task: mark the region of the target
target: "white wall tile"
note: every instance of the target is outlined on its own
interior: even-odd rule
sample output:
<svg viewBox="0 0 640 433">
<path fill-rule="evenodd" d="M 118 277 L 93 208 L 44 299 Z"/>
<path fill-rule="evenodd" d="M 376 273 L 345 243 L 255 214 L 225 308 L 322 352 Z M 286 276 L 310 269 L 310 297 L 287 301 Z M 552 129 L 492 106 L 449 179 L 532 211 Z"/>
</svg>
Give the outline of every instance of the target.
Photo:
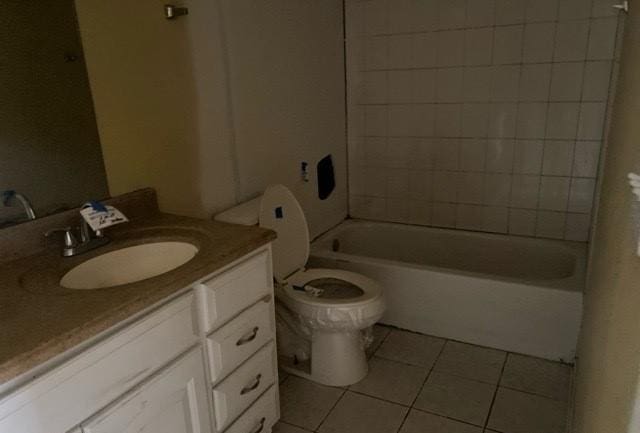
<svg viewBox="0 0 640 433">
<path fill-rule="evenodd" d="M 388 65 L 387 49 L 388 50 L 387 38 L 382 36 L 368 38 L 366 41 L 365 54 L 365 68 L 369 70 L 382 69 L 386 69 Z"/>
<path fill-rule="evenodd" d="M 510 206 L 517 208 L 533 209 L 537 208 L 540 183 L 540 176 L 532 175 L 513 175 L 512 185 L 510 199 Z"/>
<path fill-rule="evenodd" d="M 552 79 L 550 96 L 550 100 L 555 101 L 579 101 L 581 97 L 581 93 L 583 78 L 584 63 L 568 62 L 566 63 L 554 63 L 552 70 Z"/>
<path fill-rule="evenodd" d="M 494 23 L 494 16 L 495 0 L 468 0 L 467 5 L 467 10 L 466 23 L 468 27 L 477 27 L 492 26 Z"/>
<path fill-rule="evenodd" d="M 600 149 L 600 141 L 576 141 L 574 156 L 572 175 L 578 177 L 586 177 L 595 178 L 597 174 L 598 168 Z"/>
<path fill-rule="evenodd" d="M 483 207 L 483 221 L 482 230 L 490 232 L 501 233 L 506 233 L 508 230 L 508 208 L 504 207 Z"/>
<path fill-rule="evenodd" d="M 422 31 L 430 31 L 436 29 L 437 15 L 437 5 L 436 0 L 413 0 L 413 7 L 414 18 L 413 23 L 413 31 L 419 32 Z"/>
<path fill-rule="evenodd" d="M 527 65 L 523 65 L 520 78 L 519 97 L 520 101 L 534 102 L 535 101 L 546 101 L 549 97 L 549 91 L 551 79 L 551 64 L 531 64 Z"/>
<path fill-rule="evenodd" d="M 515 26 L 496 27 L 494 35 L 493 60 L 494 64 L 513 64 L 521 62 L 522 58 L 522 50 L 524 26 L 522 25 L 513 25 Z"/>
<path fill-rule="evenodd" d="M 461 104 L 440 104 L 436 106 L 435 135 L 439 137 L 460 137 L 461 133 Z"/>
<path fill-rule="evenodd" d="M 511 173 L 513 164 L 514 146 L 514 139 L 489 139 L 487 143 L 486 164 L 486 171 L 492 173 Z"/>
<path fill-rule="evenodd" d="M 517 105 L 516 103 L 492 103 L 490 108 L 489 133 L 489 137 L 515 137 L 516 133 Z"/>
<path fill-rule="evenodd" d="M 459 203 L 478 204 L 482 204 L 483 200 L 484 184 L 484 173 L 474 172 L 459 172 L 457 180 L 457 194 L 456 201 Z"/>
<path fill-rule="evenodd" d="M 530 236 L 535 235 L 536 217 L 536 211 L 523 209 L 510 209 L 509 214 L 509 223 L 508 232 L 511 234 Z"/>
<path fill-rule="evenodd" d="M 462 98 L 463 80 L 463 74 L 464 68 L 458 67 L 454 68 L 450 68 L 438 69 L 436 73 L 436 101 L 441 102 L 460 102 L 464 99 Z"/>
<path fill-rule="evenodd" d="M 518 105 L 517 126 L 516 137 L 523 139 L 534 139 L 543 138 L 545 129 L 547 112 L 547 103 L 522 103 Z"/>
<path fill-rule="evenodd" d="M 553 57 L 556 28 L 556 23 L 545 23 L 527 24 L 525 27 L 523 41 L 523 62 L 527 63 L 546 62 L 551 61 Z"/>
<path fill-rule="evenodd" d="M 427 70 L 412 70 L 413 100 L 415 102 L 435 102 L 436 71 L 432 69 Z"/>
<path fill-rule="evenodd" d="M 388 23 L 387 0 L 373 0 L 363 3 L 365 19 L 365 32 L 370 35 L 375 34 L 383 34 L 388 32 Z"/>
<path fill-rule="evenodd" d="M 496 0 L 495 17 L 495 21 L 497 25 L 517 24 L 524 22 L 526 5 L 526 0 Z"/>
<path fill-rule="evenodd" d="M 459 168 L 464 171 L 484 171 L 485 167 L 486 154 L 487 150 L 487 139 L 469 138 L 459 140 L 460 150 Z"/>
<path fill-rule="evenodd" d="M 542 176 L 540 184 L 540 189 L 539 208 L 545 210 L 566 211 L 568 202 L 571 177 L 554 177 Z"/>
<path fill-rule="evenodd" d="M 538 211 L 536 219 L 536 236 L 551 238 L 562 239 L 564 236 L 564 232 L 566 219 L 566 215 L 564 212 L 542 211 Z"/>
<path fill-rule="evenodd" d="M 387 136 L 387 106 L 365 106 L 365 134 L 368 136 Z"/>
<path fill-rule="evenodd" d="M 456 219 L 456 205 L 449 203 L 439 203 L 435 202 L 432 207 L 432 225 L 439 227 L 455 227 Z"/>
<path fill-rule="evenodd" d="M 516 140 L 515 144 L 514 155 L 513 174 L 540 174 L 542 170 L 542 165 L 544 144 L 542 140 Z"/>
<path fill-rule="evenodd" d="M 494 66 L 492 72 L 492 101 L 516 101 L 518 98 L 519 85 L 521 66 L 517 65 L 503 65 L 499 66 Z"/>
<path fill-rule="evenodd" d="M 465 41 L 464 64 L 467 65 L 490 65 L 492 60 L 492 49 L 494 33 L 494 29 L 490 26 L 485 28 L 475 28 L 465 30 Z"/>
<path fill-rule="evenodd" d="M 512 178 L 510 174 L 498 173 L 485 173 L 484 186 L 483 203 L 487 205 L 500 206 L 507 206 L 509 203 L 509 198 L 511 190 Z"/>
<path fill-rule="evenodd" d="M 446 66 L 460 66 L 464 64 L 464 30 L 446 30 L 448 31 L 436 32 L 436 65 L 441 67 Z"/>
<path fill-rule="evenodd" d="M 606 0 L 372 0 L 347 3 L 347 35 L 349 78 L 349 171 L 351 215 L 376 219 L 582 241 L 587 239 L 603 129 L 616 38 L 621 34 L 616 15 Z"/>
<path fill-rule="evenodd" d="M 528 0 L 526 8 L 525 20 L 527 23 L 536 22 L 547 22 L 556 20 L 558 13 L 558 0 Z"/>
<path fill-rule="evenodd" d="M 393 35 L 388 37 L 388 67 L 395 69 L 411 68 L 414 64 L 412 47 L 413 39 L 413 35 Z"/>
<path fill-rule="evenodd" d="M 458 170 L 459 164 L 459 139 L 453 139 L 442 138 L 434 140 L 432 152 L 433 152 L 434 168 L 437 170 L 447 170 L 449 171 Z"/>
<path fill-rule="evenodd" d="M 593 17 L 614 17 L 618 15 L 619 11 L 612 7 L 612 2 L 609 0 L 593 0 L 591 15 Z"/>
<path fill-rule="evenodd" d="M 489 103 L 468 103 L 463 105 L 462 112 L 462 132 L 461 136 L 466 137 L 487 137 L 489 124 Z"/>
<path fill-rule="evenodd" d="M 588 214 L 580 214 L 568 213 L 566 220 L 565 234 L 564 238 L 567 240 L 576 241 L 581 241 L 583 242 L 588 241 L 591 222 L 591 216 Z"/>
<path fill-rule="evenodd" d="M 491 97 L 491 87 L 493 66 L 480 66 L 478 67 L 467 67 L 464 69 L 463 80 L 463 96 L 465 101 L 474 102 L 480 102 L 489 101 Z"/>
<path fill-rule="evenodd" d="M 435 104 L 420 104 L 418 105 L 413 105 L 412 107 L 415 114 L 414 118 L 416 123 L 413 130 L 416 136 L 425 137 L 430 137 L 434 135 L 435 123 Z"/>
<path fill-rule="evenodd" d="M 613 60 L 617 20 L 614 16 L 609 18 L 605 18 L 595 19 L 591 21 L 589 40 L 587 55 L 587 59 L 592 60 Z"/>
<path fill-rule="evenodd" d="M 381 71 L 371 71 L 367 72 L 364 72 L 362 76 L 362 93 L 360 103 L 369 104 L 383 104 L 387 102 L 387 72 Z"/>
<path fill-rule="evenodd" d="M 586 101 L 606 101 L 608 95 L 612 64 L 610 61 L 590 61 L 585 63 L 582 93 L 582 99 Z"/>
<path fill-rule="evenodd" d="M 466 0 L 437 0 L 437 27 L 440 29 L 455 29 L 464 27 L 466 18 Z"/>
<path fill-rule="evenodd" d="M 589 20 L 581 21 L 570 21 L 558 23 L 557 28 L 554 56 L 554 61 L 578 61 L 586 59 L 587 44 L 587 40 L 589 29 Z"/>
<path fill-rule="evenodd" d="M 427 33 L 425 34 L 417 34 L 413 35 L 412 40 L 413 62 L 413 66 L 419 68 L 426 68 L 435 66 L 437 61 L 437 33 Z"/>
<path fill-rule="evenodd" d="M 544 154 L 542 171 L 543 175 L 556 176 L 570 176 L 572 171 L 574 150 L 574 141 L 555 141 L 549 140 L 544 142 Z"/>
<path fill-rule="evenodd" d="M 559 0 L 559 6 L 558 19 L 562 21 L 571 20 L 586 19 L 590 17 L 591 11 L 591 0 Z"/>
<path fill-rule="evenodd" d="M 569 202 L 568 210 L 571 212 L 582 213 L 591 213 L 596 182 L 595 179 L 579 178 L 573 178 L 571 182 Z"/>
<path fill-rule="evenodd" d="M 551 139 L 575 139 L 578 123 L 580 107 L 580 103 L 568 103 L 552 102 L 549 103 L 547 119 L 546 138 Z"/>
<path fill-rule="evenodd" d="M 606 103 L 590 103 L 586 102 L 581 104 L 580 111 L 580 116 L 578 132 L 578 139 L 583 140 L 602 140 Z"/>
<path fill-rule="evenodd" d="M 400 71 L 388 71 L 388 103 L 408 103 L 412 101 L 413 97 L 413 93 L 412 72 L 407 70 Z"/>
<path fill-rule="evenodd" d="M 433 200 L 440 202 L 456 202 L 457 180 L 457 173 L 449 171 L 433 171 Z"/>
</svg>

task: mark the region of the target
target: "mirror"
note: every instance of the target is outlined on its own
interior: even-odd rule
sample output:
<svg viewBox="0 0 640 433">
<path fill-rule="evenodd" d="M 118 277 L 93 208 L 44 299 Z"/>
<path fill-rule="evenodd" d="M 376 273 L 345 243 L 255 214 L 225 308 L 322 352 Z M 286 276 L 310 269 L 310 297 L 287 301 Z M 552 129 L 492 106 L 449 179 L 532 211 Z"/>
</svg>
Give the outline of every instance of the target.
<svg viewBox="0 0 640 433">
<path fill-rule="evenodd" d="M 108 196 L 108 189 L 90 88 L 83 56 L 73 0 L 3 0 L 0 20 L 0 144 L 0 227 L 26 221 L 28 217 L 25 207 L 29 201 L 37 217 L 78 206 L 89 199 L 100 199 Z"/>
</svg>

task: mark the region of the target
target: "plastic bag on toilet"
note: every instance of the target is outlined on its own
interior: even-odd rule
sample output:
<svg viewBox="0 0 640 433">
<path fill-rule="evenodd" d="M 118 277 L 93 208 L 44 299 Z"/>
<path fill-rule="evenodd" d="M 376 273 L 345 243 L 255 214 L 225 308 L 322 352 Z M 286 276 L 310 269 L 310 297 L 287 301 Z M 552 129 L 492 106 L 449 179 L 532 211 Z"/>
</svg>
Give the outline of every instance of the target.
<svg viewBox="0 0 640 433">
<path fill-rule="evenodd" d="M 311 357 L 311 337 L 313 328 L 320 328 L 337 331 L 344 329 L 344 323 L 359 323 L 357 311 L 337 308 L 322 311 L 322 313 L 309 318 L 301 316 L 293 311 L 284 303 L 276 299 L 276 326 L 278 350 L 279 356 L 305 361 Z M 369 327 L 361 331 L 361 343 L 364 350 L 373 344 L 373 328 Z"/>
</svg>

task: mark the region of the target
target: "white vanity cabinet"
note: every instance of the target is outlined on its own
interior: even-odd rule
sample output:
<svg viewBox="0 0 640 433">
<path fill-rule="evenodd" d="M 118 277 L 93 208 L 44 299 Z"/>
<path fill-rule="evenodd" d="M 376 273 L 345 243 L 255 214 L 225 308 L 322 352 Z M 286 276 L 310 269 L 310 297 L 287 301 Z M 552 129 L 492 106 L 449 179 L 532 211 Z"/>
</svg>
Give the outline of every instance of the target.
<svg viewBox="0 0 640 433">
<path fill-rule="evenodd" d="M 68 360 L 0 398 L 0 433 L 219 433 L 226 431 L 241 433 L 268 432 L 279 417 L 275 341 L 275 324 L 270 249 L 266 245 L 212 275 L 196 280 L 191 288 L 185 288 L 182 294 L 149 312 L 125 327 L 102 338 Z"/>
</svg>

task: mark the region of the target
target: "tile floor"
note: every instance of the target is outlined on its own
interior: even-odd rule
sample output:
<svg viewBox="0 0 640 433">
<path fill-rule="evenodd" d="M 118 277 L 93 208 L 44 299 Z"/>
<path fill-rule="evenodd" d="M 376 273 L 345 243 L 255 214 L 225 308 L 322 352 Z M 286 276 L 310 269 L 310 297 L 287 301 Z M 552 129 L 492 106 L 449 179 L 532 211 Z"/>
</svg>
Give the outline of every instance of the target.
<svg viewBox="0 0 640 433">
<path fill-rule="evenodd" d="M 273 430 L 277 433 L 564 433 L 571 376 L 571 366 L 539 359 L 380 326 L 374 328 L 375 341 L 370 350 L 370 372 L 364 380 L 347 388 L 337 388 L 324 386 L 281 372 L 281 420 Z"/>
</svg>

